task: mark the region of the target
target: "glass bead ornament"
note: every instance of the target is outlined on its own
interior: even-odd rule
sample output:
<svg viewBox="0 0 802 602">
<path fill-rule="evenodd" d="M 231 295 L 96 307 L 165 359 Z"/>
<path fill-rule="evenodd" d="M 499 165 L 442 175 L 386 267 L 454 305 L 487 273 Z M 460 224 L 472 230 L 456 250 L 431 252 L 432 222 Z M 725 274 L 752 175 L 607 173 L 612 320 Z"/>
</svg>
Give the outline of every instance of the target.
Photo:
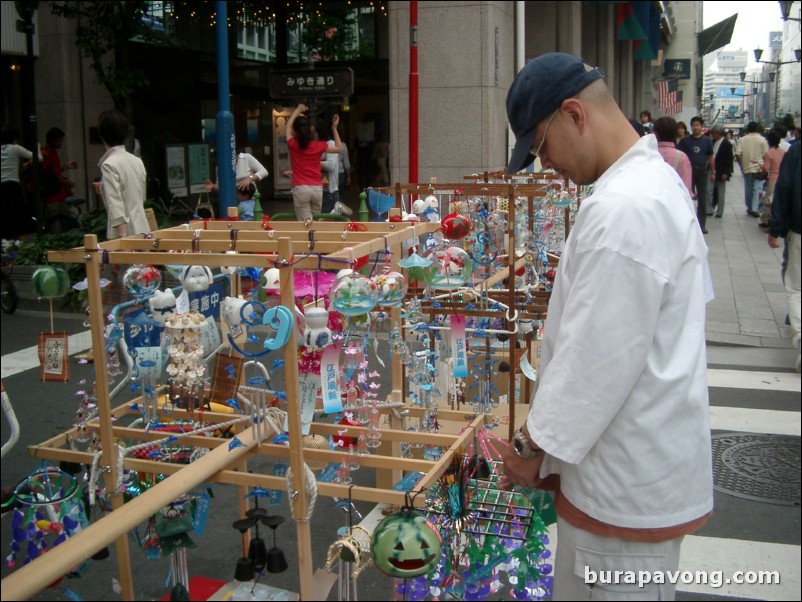
<svg viewBox="0 0 802 602">
<path fill-rule="evenodd" d="M 394 270 L 386 270 L 381 273 L 371 278 L 378 290 L 377 306 L 386 307 L 392 307 L 400 304 L 403 300 L 406 294 L 408 287 L 408 282 L 406 276 L 399 272 Z"/>
<path fill-rule="evenodd" d="M 377 285 L 369 278 L 353 273 L 345 277 L 336 280 L 330 292 L 330 301 L 334 309 L 347 316 L 360 315 L 371 311 L 377 304 L 379 293 Z"/>
<path fill-rule="evenodd" d="M 141 299 L 151 295 L 161 286 L 161 276 L 158 270 L 152 265 L 146 265 L 138 264 L 132 266 L 127 269 L 123 276 L 123 285 L 128 292 L 137 299 Z"/>
<path fill-rule="evenodd" d="M 461 248 L 456 246 L 439 246 L 432 249 L 425 257 L 431 259 L 435 266 L 435 270 L 429 282 L 432 288 L 443 290 L 452 290 L 466 285 L 474 269 L 474 263 L 469 254 Z"/>
</svg>

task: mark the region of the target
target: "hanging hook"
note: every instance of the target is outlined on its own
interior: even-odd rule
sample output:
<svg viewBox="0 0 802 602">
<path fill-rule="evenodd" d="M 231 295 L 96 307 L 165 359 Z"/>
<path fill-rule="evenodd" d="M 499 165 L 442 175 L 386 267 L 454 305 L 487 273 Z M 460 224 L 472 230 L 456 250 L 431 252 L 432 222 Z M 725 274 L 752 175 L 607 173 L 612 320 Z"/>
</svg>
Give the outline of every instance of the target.
<svg viewBox="0 0 802 602">
<path fill-rule="evenodd" d="M 194 232 L 192 242 L 192 253 L 198 253 L 200 250 L 199 242 L 200 243 L 201 230 L 197 229 Z"/>
</svg>

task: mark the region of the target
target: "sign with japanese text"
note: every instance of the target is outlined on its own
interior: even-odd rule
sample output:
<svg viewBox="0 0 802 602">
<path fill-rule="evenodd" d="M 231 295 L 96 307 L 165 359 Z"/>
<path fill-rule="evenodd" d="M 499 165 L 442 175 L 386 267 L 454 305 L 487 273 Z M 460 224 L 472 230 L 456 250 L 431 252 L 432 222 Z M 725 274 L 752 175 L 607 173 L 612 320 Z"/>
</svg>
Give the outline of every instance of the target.
<svg viewBox="0 0 802 602">
<path fill-rule="evenodd" d="M 189 180 L 190 192 L 195 194 L 207 192 L 204 185 L 206 181 L 210 179 L 209 156 L 209 148 L 207 144 L 189 144 L 188 149 Z"/>
<path fill-rule="evenodd" d="M 322 354 L 320 375 L 321 381 L 321 387 L 324 409 L 327 414 L 340 413 L 343 409 L 339 385 L 340 376 L 338 367 L 339 363 L 340 348 L 339 345 L 328 345 Z"/>
<path fill-rule="evenodd" d="M 274 99 L 297 99 L 311 97 L 332 97 L 345 98 L 353 95 L 353 71 L 349 69 L 316 69 L 310 70 L 273 71 L 270 75 L 269 82 L 270 95 Z"/>
<path fill-rule="evenodd" d="M 453 367 L 453 373 L 456 378 L 464 378 L 468 376 L 467 357 L 467 348 L 465 324 L 465 316 L 459 315 L 450 315 L 451 336 Z"/>
</svg>

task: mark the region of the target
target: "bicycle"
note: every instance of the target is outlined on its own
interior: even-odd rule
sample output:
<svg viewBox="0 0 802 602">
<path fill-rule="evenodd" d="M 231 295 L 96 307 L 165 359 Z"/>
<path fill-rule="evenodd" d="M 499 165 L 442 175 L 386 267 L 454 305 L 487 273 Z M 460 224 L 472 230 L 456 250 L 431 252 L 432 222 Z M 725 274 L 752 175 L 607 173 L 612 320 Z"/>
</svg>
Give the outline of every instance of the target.
<svg viewBox="0 0 802 602">
<path fill-rule="evenodd" d="M 153 177 L 148 179 L 149 188 L 153 191 L 153 199 L 158 205 L 162 212 L 166 214 L 170 217 L 177 215 L 185 216 L 187 215 L 192 216 L 195 212 L 182 198 L 177 196 L 157 178 Z"/>
<path fill-rule="evenodd" d="M 46 233 L 55 234 L 61 234 L 73 229 L 81 229 L 80 217 L 83 213 L 82 206 L 87 203 L 86 199 L 77 197 L 68 197 L 64 202 L 67 207 L 66 210 L 62 210 L 58 213 L 46 219 L 45 226 Z"/>
<path fill-rule="evenodd" d="M 0 307 L 2 311 L 8 314 L 13 314 L 17 308 L 18 302 L 18 295 L 15 287 L 13 283 L 10 279 L 4 272 L 0 272 Z"/>
</svg>

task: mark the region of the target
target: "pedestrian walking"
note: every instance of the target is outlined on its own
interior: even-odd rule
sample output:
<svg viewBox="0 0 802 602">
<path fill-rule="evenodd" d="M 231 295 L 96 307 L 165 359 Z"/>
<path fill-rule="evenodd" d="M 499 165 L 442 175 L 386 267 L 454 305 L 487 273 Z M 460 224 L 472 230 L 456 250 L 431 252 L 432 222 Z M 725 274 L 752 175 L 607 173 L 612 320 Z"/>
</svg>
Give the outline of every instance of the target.
<svg viewBox="0 0 802 602">
<path fill-rule="evenodd" d="M 726 184 L 731 179 L 734 169 L 734 154 L 733 147 L 726 135 L 724 128 L 719 125 L 715 125 L 710 129 L 710 133 L 713 140 L 713 145 L 715 168 L 715 180 L 712 201 L 712 207 L 715 213 L 715 218 L 722 218 L 726 199 Z"/>
<path fill-rule="evenodd" d="M 759 125 L 753 121 L 747 124 L 747 134 L 740 139 L 740 164 L 744 180 L 744 198 L 747 215 L 757 218 L 761 215 L 756 211 L 756 203 L 759 199 L 759 193 L 763 186 L 763 182 L 756 177 L 762 168 L 763 158 L 768 149 L 768 144 L 764 137 L 759 134 Z"/>
<path fill-rule="evenodd" d="M 697 218 L 701 229 L 704 234 L 708 233 L 706 227 L 706 215 L 712 215 L 712 209 L 709 205 L 708 182 L 714 179 L 715 169 L 713 153 L 713 144 L 711 139 L 703 133 L 704 119 L 698 115 L 691 119 L 692 133 L 685 137 L 678 143 L 677 148 L 686 153 L 691 163 L 692 171 L 693 190 L 695 194 L 697 203 Z"/>
<path fill-rule="evenodd" d="M 797 352 L 796 371 L 800 372 L 801 363 L 800 352 L 802 345 L 800 334 L 800 316 L 802 297 L 802 263 L 800 247 L 800 238 L 802 234 L 802 210 L 801 157 L 800 148 L 802 143 L 798 139 L 791 146 L 782 161 L 775 186 L 771 217 L 769 223 L 768 243 L 773 248 L 779 248 L 779 238 L 786 238 L 787 261 L 783 273 L 783 281 L 787 296 L 789 323 L 791 330 L 793 344 Z"/>
</svg>

